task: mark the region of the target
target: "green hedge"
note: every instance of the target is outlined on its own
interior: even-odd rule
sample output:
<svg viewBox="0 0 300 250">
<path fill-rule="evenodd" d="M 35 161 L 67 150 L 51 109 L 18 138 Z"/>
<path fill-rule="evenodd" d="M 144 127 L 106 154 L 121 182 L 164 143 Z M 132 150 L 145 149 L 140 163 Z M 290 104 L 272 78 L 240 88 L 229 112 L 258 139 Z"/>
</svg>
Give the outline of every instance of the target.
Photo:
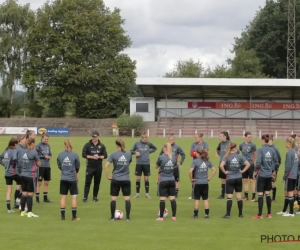
<svg viewBox="0 0 300 250">
<path fill-rule="evenodd" d="M 132 130 L 133 128 L 135 132 L 135 136 L 140 136 L 142 132 L 144 125 L 143 117 L 139 115 L 136 115 L 130 116 L 126 114 L 122 114 L 117 120 L 117 124 L 119 128 L 119 135 L 122 136 L 131 136 L 132 132 Z"/>
</svg>

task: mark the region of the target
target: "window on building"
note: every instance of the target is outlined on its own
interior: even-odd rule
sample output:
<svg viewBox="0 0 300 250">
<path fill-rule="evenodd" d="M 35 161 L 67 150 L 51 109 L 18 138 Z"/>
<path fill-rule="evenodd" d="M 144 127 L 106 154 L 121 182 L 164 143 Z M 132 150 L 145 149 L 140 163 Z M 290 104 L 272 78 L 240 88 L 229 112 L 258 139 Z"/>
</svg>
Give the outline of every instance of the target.
<svg viewBox="0 0 300 250">
<path fill-rule="evenodd" d="M 149 104 L 147 103 L 136 103 L 136 112 L 138 113 L 142 113 L 149 112 Z"/>
</svg>

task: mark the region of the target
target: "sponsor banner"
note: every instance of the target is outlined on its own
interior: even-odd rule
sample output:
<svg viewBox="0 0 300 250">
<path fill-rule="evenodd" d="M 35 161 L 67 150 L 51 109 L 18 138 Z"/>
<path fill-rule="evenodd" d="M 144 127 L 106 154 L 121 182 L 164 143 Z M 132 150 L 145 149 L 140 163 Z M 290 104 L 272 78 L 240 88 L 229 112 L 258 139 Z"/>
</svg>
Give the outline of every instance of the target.
<svg viewBox="0 0 300 250">
<path fill-rule="evenodd" d="M 46 133 L 50 135 L 65 136 L 69 136 L 70 134 L 70 130 L 69 128 L 65 128 L 49 127 L 38 127 L 37 130 L 37 134 L 40 135 L 44 133 Z"/>
<path fill-rule="evenodd" d="M 12 135 L 16 135 L 25 134 L 27 130 L 33 130 L 36 134 L 37 132 L 37 127 L 6 127 L 5 130 L 5 134 Z"/>
<path fill-rule="evenodd" d="M 300 110 L 300 103 L 283 103 L 263 102 L 252 102 L 251 104 L 248 102 L 188 102 L 188 108 L 192 108 L 194 109 L 201 108 L 222 109 L 245 109 L 250 110 L 248 109 L 260 110 L 258 109 L 265 110 Z"/>
<path fill-rule="evenodd" d="M 6 128 L 7 127 L 0 127 L 0 134 L 5 134 Z"/>
</svg>

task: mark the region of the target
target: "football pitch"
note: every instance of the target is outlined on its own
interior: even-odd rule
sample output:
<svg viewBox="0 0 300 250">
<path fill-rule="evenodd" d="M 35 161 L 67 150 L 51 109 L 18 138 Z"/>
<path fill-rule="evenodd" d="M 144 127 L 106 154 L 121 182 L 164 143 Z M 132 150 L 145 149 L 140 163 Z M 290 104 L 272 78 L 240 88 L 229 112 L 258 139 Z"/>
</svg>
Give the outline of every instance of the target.
<svg viewBox="0 0 300 250">
<path fill-rule="evenodd" d="M 145 199 L 144 181 L 141 182 L 140 198 L 132 200 L 131 222 L 127 222 L 124 220 L 112 222 L 108 220 L 110 216 L 110 198 L 109 191 L 110 183 L 106 178 L 103 170 L 98 203 L 94 203 L 91 198 L 92 186 L 88 203 L 82 203 L 85 174 L 85 159 L 81 158 L 81 152 L 83 145 L 91 138 L 85 137 L 70 137 L 73 143 L 74 151 L 78 153 L 81 159 L 81 168 L 79 174 L 78 216 L 82 220 L 78 221 L 71 221 L 71 201 L 69 196 L 66 207 L 66 221 L 60 221 L 60 201 L 59 188 L 60 172 L 56 164 L 56 158 L 59 153 L 64 150 L 63 137 L 50 137 L 49 141 L 52 151 L 53 157 L 51 161 L 52 173 L 52 180 L 49 187 L 49 198 L 53 203 L 34 204 L 33 211 L 39 218 L 21 217 L 17 209 L 15 214 L 7 214 L 5 200 L 6 187 L 4 180 L 4 168 L 1 168 L 0 188 L 1 240 L 1 249 L 77 249 L 129 250 L 136 249 L 146 250 L 154 249 L 158 250 L 173 249 L 237 249 L 294 249 L 299 246 L 300 242 L 288 243 L 268 244 L 264 240 L 261 244 L 261 236 L 292 235 L 298 240 L 298 223 L 300 215 L 294 217 L 285 217 L 275 214 L 283 209 L 283 187 L 282 179 L 286 152 L 283 139 L 279 139 L 274 142 L 278 147 L 282 156 L 282 164 L 279 171 L 277 183 L 277 197 L 276 202 L 272 203 L 272 219 L 266 219 L 267 208 L 265 202 L 263 211 L 264 219 L 258 220 L 250 218 L 257 213 L 257 203 L 249 201 L 244 201 L 244 218 L 239 218 L 238 213 L 236 199 L 233 200 L 231 219 L 220 218 L 226 213 L 226 199 L 220 200 L 215 199 L 220 195 L 220 181 L 218 177 L 218 170 L 209 187 L 210 218 L 205 220 L 202 200 L 200 201 L 199 220 L 190 219 L 193 213 L 193 200 L 189 200 L 191 189 L 188 173 L 192 159 L 189 155 L 190 145 L 194 142 L 193 138 L 176 139 L 176 143 L 181 146 L 186 154 L 186 159 L 180 171 L 181 177 L 179 195 L 177 202 L 177 221 L 172 221 L 170 216 L 171 208 L 168 200 L 165 207 L 169 210 L 169 216 L 162 222 L 156 221 L 159 201 L 156 195 L 157 181 L 157 171 L 154 167 L 160 150 L 168 138 L 148 138 L 159 149 L 151 155 L 150 199 Z M 210 154 L 210 159 L 215 167 L 218 168 L 219 158 L 214 156 L 219 139 L 203 139 L 209 144 Z M 106 145 L 108 154 L 116 151 L 115 138 L 101 138 L 101 142 Z M 135 156 L 131 166 L 132 198 L 135 194 Z M 126 149 L 130 150 L 132 146 L 139 138 L 125 138 Z M 124 198 L 120 196 L 117 202 L 117 208 L 125 212 Z M 1 153 L 5 148 L 10 137 L 0 137 Z M 243 138 L 230 140 L 238 144 L 242 142 Z M 253 140 L 259 149 L 261 145 L 260 140 Z M 40 142 L 38 136 L 36 142 Z M 248 195 L 251 199 L 251 191 Z M 44 192 L 42 187 L 40 193 Z"/>
</svg>

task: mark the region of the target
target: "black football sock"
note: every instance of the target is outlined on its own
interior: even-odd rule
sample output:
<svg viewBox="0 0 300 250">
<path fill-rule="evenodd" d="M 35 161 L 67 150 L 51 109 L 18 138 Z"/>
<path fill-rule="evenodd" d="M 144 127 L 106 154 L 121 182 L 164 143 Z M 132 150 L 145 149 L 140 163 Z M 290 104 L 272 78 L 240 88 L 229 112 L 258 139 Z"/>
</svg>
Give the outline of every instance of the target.
<svg viewBox="0 0 300 250">
<path fill-rule="evenodd" d="M 253 194 L 252 192 L 252 200 L 255 199 L 256 195 L 255 191 Z"/>
<path fill-rule="evenodd" d="M 258 195 L 258 205 L 259 211 L 258 212 L 258 216 L 262 216 L 263 204 L 263 195 Z"/>
<path fill-rule="evenodd" d="M 237 201 L 239 213 L 239 216 L 242 215 L 243 207 L 243 203 L 242 199 L 238 199 Z"/>
<path fill-rule="evenodd" d="M 145 190 L 146 194 L 149 194 L 149 180 L 146 180 L 145 183 Z"/>
<path fill-rule="evenodd" d="M 165 217 L 162 215 L 164 215 L 165 205 L 165 200 L 160 200 L 160 205 L 159 203 L 160 211 L 160 218 L 161 218 Z"/>
<path fill-rule="evenodd" d="M 33 196 L 27 196 L 27 201 L 28 213 L 31 212 L 32 212 L 33 198 Z"/>
<path fill-rule="evenodd" d="M 194 216 L 198 216 L 198 209 L 194 209 Z"/>
<path fill-rule="evenodd" d="M 300 195 L 298 193 L 298 202 L 297 200 L 299 208 L 300 211 Z"/>
<path fill-rule="evenodd" d="M 72 218 L 75 218 L 73 219 L 77 218 L 77 207 L 72 207 Z"/>
<path fill-rule="evenodd" d="M 205 215 L 209 215 L 209 209 L 205 209 Z"/>
<path fill-rule="evenodd" d="M 175 188 L 175 197 L 178 198 L 179 189 L 177 188 Z"/>
<path fill-rule="evenodd" d="M 60 208 L 61 216 L 62 217 L 64 218 L 65 216 L 65 208 Z"/>
<path fill-rule="evenodd" d="M 266 196 L 266 201 L 268 212 L 268 214 L 271 214 L 271 206 L 272 202 L 271 197 L 268 193 Z"/>
<path fill-rule="evenodd" d="M 11 210 L 10 200 L 6 200 L 6 202 L 7 210 Z"/>
<path fill-rule="evenodd" d="M 110 204 L 111 215 L 111 219 L 113 219 L 115 216 L 116 205 L 116 201 L 114 201 L 112 200 Z"/>
<path fill-rule="evenodd" d="M 126 200 L 125 203 L 126 217 L 126 219 L 130 219 L 131 204 L 131 201 L 130 200 Z"/>
<path fill-rule="evenodd" d="M 293 197 L 289 197 L 289 202 L 290 214 L 294 214 L 294 201 Z"/>
<path fill-rule="evenodd" d="M 43 193 L 44 201 L 48 199 L 48 192 L 45 192 Z"/>
<path fill-rule="evenodd" d="M 246 198 L 248 198 L 248 192 L 246 192 L 244 193 Z"/>
<path fill-rule="evenodd" d="M 294 201 L 298 200 L 297 199 L 295 194 L 293 197 Z"/>
<path fill-rule="evenodd" d="M 222 192 L 221 195 L 223 198 L 225 195 L 225 184 L 222 184 L 221 187 Z"/>
<path fill-rule="evenodd" d="M 39 193 L 36 193 L 36 202 L 39 202 Z"/>
<path fill-rule="evenodd" d="M 136 183 L 136 193 L 139 194 L 140 192 L 140 180 L 137 180 Z"/>
<path fill-rule="evenodd" d="M 175 199 L 170 201 L 171 203 L 172 213 L 172 217 L 176 217 L 177 204 Z"/>
<path fill-rule="evenodd" d="M 20 194 L 20 190 L 15 190 L 14 199 L 14 200 L 16 203 L 16 199 L 19 198 Z"/>
<path fill-rule="evenodd" d="M 232 203 L 232 198 L 227 198 L 227 211 L 226 213 L 229 217 L 231 213 Z"/>
<path fill-rule="evenodd" d="M 288 207 L 289 201 L 289 197 L 287 196 L 285 196 L 284 205 L 282 212 L 286 212 Z"/>
<path fill-rule="evenodd" d="M 22 195 L 21 200 L 21 210 L 22 212 L 25 211 L 25 205 L 27 201 L 27 196 Z"/>
<path fill-rule="evenodd" d="M 272 187 L 272 200 L 275 200 L 276 198 L 276 194 L 277 190 L 276 186 L 274 187 Z"/>
</svg>

